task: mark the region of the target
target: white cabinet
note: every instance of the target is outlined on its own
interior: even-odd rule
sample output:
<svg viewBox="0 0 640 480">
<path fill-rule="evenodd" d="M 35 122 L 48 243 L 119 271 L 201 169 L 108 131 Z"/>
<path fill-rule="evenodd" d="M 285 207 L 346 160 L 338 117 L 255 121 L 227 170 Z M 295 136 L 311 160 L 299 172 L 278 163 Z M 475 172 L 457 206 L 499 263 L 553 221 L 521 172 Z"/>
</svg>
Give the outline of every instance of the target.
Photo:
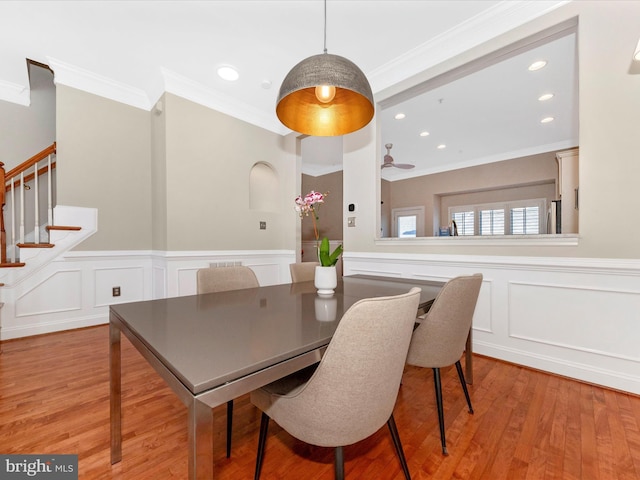
<svg viewBox="0 0 640 480">
<path fill-rule="evenodd" d="M 558 163 L 558 174 L 557 195 L 561 202 L 561 233 L 579 233 L 578 226 L 579 217 L 578 213 L 579 201 L 579 148 L 569 150 L 556 153 L 556 159 Z"/>
</svg>

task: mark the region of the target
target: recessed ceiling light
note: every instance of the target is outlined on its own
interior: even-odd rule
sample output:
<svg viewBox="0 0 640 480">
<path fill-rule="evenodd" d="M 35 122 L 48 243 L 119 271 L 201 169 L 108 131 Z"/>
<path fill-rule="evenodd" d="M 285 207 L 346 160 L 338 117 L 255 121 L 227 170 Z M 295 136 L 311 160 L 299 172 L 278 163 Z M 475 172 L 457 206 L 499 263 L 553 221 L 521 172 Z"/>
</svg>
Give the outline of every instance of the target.
<svg viewBox="0 0 640 480">
<path fill-rule="evenodd" d="M 423 131 L 419 134 L 421 137 L 425 137 L 430 135 L 431 134 L 427 131 Z"/>
<path fill-rule="evenodd" d="M 540 101 L 546 101 L 554 97 L 554 94 L 550 93 L 549 93 L 541 95 L 538 99 Z"/>
<path fill-rule="evenodd" d="M 403 113 L 400 113 L 396 114 L 394 118 L 397 120 L 400 120 L 405 118 L 407 116 Z"/>
<path fill-rule="evenodd" d="M 230 81 L 234 81 L 239 78 L 239 74 L 235 68 L 231 66 L 226 65 L 218 67 L 217 72 L 218 76 L 225 80 Z"/>
<path fill-rule="evenodd" d="M 540 69 L 546 66 L 547 62 L 543 60 L 539 60 L 541 61 L 537 61 L 531 64 L 528 68 L 529 71 L 535 71 Z"/>
<path fill-rule="evenodd" d="M 437 146 L 437 149 L 445 149 L 446 147 L 446 145 L 445 144 L 441 144 Z"/>
<path fill-rule="evenodd" d="M 548 116 L 550 117 L 546 117 L 541 120 L 540 119 L 540 123 L 549 123 L 553 121 L 554 121 L 554 117 Z"/>
</svg>

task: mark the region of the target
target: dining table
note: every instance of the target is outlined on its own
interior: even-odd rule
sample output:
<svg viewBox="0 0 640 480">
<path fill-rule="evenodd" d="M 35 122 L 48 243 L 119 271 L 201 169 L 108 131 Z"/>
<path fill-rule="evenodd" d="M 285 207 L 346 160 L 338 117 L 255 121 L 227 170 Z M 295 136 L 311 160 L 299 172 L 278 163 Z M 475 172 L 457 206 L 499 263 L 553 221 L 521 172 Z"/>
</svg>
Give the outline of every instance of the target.
<svg viewBox="0 0 640 480">
<path fill-rule="evenodd" d="M 319 295 L 313 281 L 143 301 L 111 305 L 109 311 L 111 464 L 122 460 L 121 335 L 125 336 L 170 387 L 188 409 L 188 474 L 190 479 L 213 479 L 213 408 L 320 361 L 344 313 L 357 301 L 367 298 L 403 294 L 415 286 L 421 289 L 419 309 L 428 310 L 444 283 L 419 279 L 360 275 L 353 275 L 340 278 L 332 296 Z M 471 345 L 468 337 L 466 371 L 471 374 Z"/>
</svg>

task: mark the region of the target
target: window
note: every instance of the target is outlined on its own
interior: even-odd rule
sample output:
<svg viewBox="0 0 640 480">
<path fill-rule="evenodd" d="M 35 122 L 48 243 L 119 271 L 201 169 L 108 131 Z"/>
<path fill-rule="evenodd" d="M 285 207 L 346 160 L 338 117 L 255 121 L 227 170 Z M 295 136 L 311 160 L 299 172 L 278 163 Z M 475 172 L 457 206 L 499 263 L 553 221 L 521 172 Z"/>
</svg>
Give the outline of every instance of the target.
<svg viewBox="0 0 640 480">
<path fill-rule="evenodd" d="M 416 227 L 417 219 L 416 215 L 403 215 L 397 217 L 397 223 L 398 237 L 416 237 Z"/>
<path fill-rule="evenodd" d="M 505 221 L 504 208 L 493 208 L 491 209 L 484 209 L 479 211 L 479 219 L 480 223 L 479 227 L 480 235 L 504 235 L 505 231 Z"/>
<path fill-rule="evenodd" d="M 392 235 L 399 238 L 414 237 L 420 237 L 424 236 L 424 207 L 409 207 L 405 208 L 392 209 L 393 228 Z"/>
<path fill-rule="evenodd" d="M 475 235 L 488 236 L 511 235 L 534 235 L 546 232 L 546 199 L 534 199 L 528 200 L 478 205 L 470 205 L 449 207 L 449 219 L 455 221 L 458 229 L 458 235 L 466 235 L 471 236 Z"/>
<path fill-rule="evenodd" d="M 515 235 L 520 234 L 540 234 L 540 210 L 539 206 L 531 206 L 529 207 L 516 207 L 511 209 L 511 233 Z"/>
<path fill-rule="evenodd" d="M 461 211 L 453 213 L 453 215 L 449 214 L 456 223 L 458 234 L 460 236 L 473 236 L 475 231 L 474 227 L 474 223 L 475 213 L 472 209 L 468 211 Z"/>
</svg>

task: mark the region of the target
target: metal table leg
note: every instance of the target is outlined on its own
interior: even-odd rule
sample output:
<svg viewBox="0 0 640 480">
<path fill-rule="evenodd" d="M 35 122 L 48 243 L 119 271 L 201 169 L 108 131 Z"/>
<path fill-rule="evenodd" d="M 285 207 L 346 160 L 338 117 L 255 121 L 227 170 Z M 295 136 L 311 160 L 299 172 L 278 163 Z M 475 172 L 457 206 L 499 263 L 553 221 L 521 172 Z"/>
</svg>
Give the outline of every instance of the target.
<svg viewBox="0 0 640 480">
<path fill-rule="evenodd" d="M 121 412 L 121 334 L 120 329 L 110 321 L 109 333 L 110 337 L 110 420 L 111 442 L 111 463 L 114 464 L 120 462 L 122 458 Z"/>
<path fill-rule="evenodd" d="M 213 412 L 212 408 L 203 403 L 195 397 L 188 407 L 188 471 L 189 479 L 193 480 L 202 479 L 209 479 L 213 478 Z"/>
</svg>

